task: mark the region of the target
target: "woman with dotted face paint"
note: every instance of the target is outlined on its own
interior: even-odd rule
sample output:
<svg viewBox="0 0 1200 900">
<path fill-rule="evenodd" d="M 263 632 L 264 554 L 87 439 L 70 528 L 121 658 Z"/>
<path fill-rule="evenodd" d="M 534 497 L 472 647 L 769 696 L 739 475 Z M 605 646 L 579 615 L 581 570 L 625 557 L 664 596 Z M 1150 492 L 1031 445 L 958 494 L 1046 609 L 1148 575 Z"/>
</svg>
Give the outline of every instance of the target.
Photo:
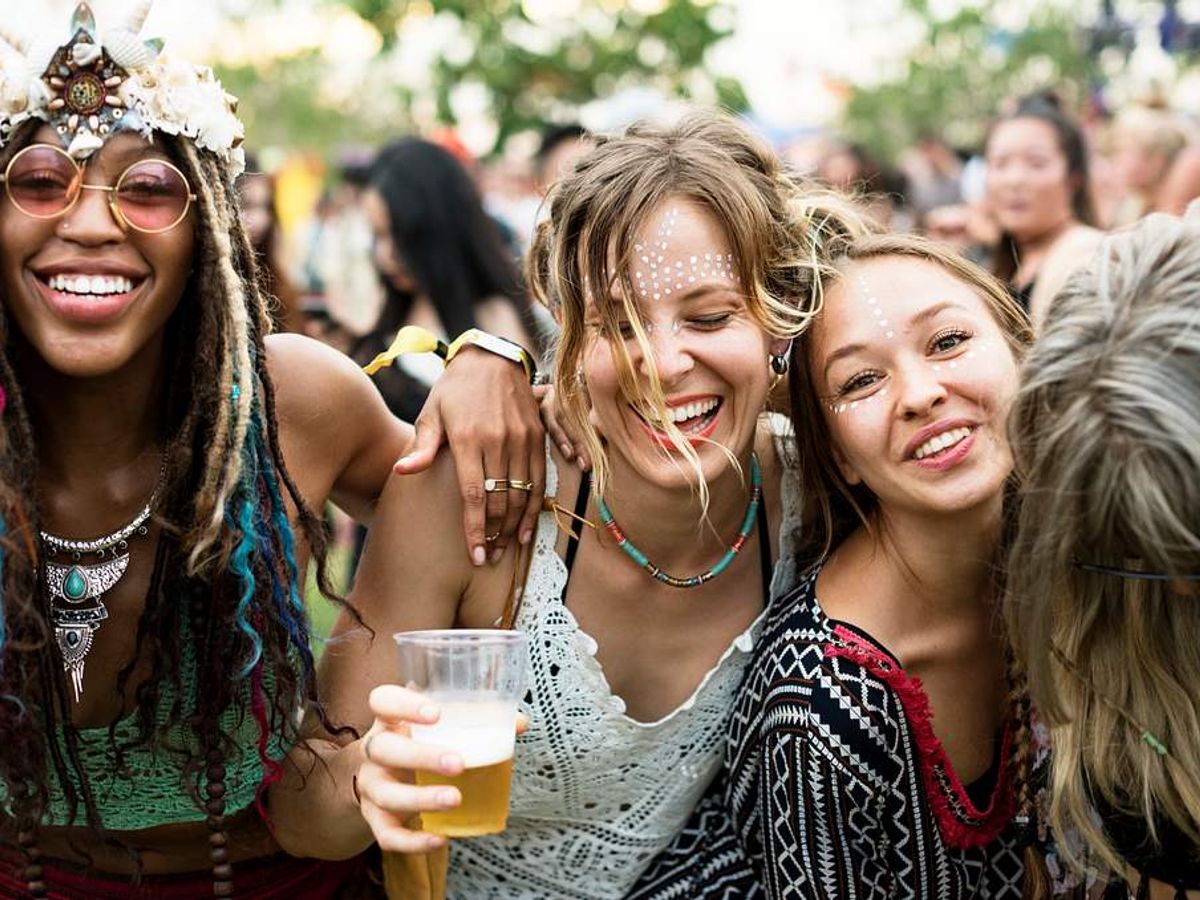
<svg viewBox="0 0 1200 900">
<path fill-rule="evenodd" d="M 834 272 L 824 281 L 824 306 L 794 348 L 790 389 L 806 512 L 800 586 L 771 612 L 734 713 L 726 746 L 727 782 L 710 793 L 689 830 L 644 882 L 636 897 L 719 896 L 735 884 L 743 895 L 776 898 L 1021 898 L 1027 875 L 1021 845 L 1028 836 L 1013 820 L 1032 811 L 1029 777 L 1032 751 L 1023 679 L 1008 667 L 1006 645 L 995 624 L 999 597 L 993 562 L 998 550 L 1005 485 L 1013 465 L 1005 434 L 1006 413 L 1017 388 L 1018 362 L 1031 336 L 1028 321 L 999 282 L 941 247 L 910 236 L 877 236 L 827 246 Z"/>
<path fill-rule="evenodd" d="M 508 830 L 450 846 L 447 896 L 455 898 L 621 898 L 659 851 L 671 842 L 720 767 L 726 722 L 769 603 L 794 584 L 799 478 L 787 466 L 785 426 L 763 414 L 771 388 L 788 367 L 787 349 L 817 303 L 818 243 L 865 229 L 841 200 L 813 192 L 781 170 L 778 160 L 740 126 L 716 114 L 696 114 L 669 128 L 641 125 L 599 142 L 556 187 L 533 246 L 529 281 L 563 327 L 555 368 L 561 413 L 586 444 L 594 469 L 588 476 L 549 449 L 548 492 L 556 499 L 539 523 L 530 563 L 510 552 L 495 570 L 471 571 L 462 565 L 453 528 L 460 489 L 451 468 L 437 465 L 424 477 L 393 481 L 381 504 L 352 598 L 375 635 L 345 617 L 326 657 L 331 717 L 369 731 L 366 753 L 326 752 L 327 768 L 314 768 L 304 789 L 309 810 L 322 809 L 327 827 L 316 832 L 300 814 L 286 837 L 288 848 L 307 854 L 351 854 L 374 838 L 387 850 L 426 852 L 446 841 L 420 829 L 412 814 L 460 805 L 458 790 L 414 785 L 414 770 L 453 776 L 469 763 L 409 736 L 409 727 L 432 719 L 420 696 L 396 686 L 390 632 L 422 628 L 485 627 L 508 621 L 529 635 L 531 682 L 522 706 L 530 726 L 516 741 Z M 402 558 L 390 548 L 415 541 L 422 551 Z"/>
</svg>

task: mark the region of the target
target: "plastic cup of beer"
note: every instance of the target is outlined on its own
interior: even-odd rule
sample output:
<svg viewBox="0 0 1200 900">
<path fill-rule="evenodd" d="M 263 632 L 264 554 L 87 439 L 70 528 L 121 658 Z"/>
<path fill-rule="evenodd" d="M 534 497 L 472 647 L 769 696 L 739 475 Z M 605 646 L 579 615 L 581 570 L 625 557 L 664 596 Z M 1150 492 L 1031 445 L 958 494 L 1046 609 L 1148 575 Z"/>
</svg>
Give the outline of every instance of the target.
<svg viewBox="0 0 1200 900">
<path fill-rule="evenodd" d="M 421 813 L 423 830 L 448 837 L 469 837 L 502 832 L 507 824 L 518 703 L 524 690 L 527 650 L 526 635 L 516 631 L 477 629 L 400 632 L 393 636 L 399 648 L 401 683 L 433 700 L 441 709 L 439 720 L 432 725 L 412 724 L 412 739 L 453 751 L 462 757 L 465 769 L 454 777 L 426 771 L 416 771 L 417 785 L 450 785 L 459 789 L 463 803 L 454 809 Z"/>
</svg>

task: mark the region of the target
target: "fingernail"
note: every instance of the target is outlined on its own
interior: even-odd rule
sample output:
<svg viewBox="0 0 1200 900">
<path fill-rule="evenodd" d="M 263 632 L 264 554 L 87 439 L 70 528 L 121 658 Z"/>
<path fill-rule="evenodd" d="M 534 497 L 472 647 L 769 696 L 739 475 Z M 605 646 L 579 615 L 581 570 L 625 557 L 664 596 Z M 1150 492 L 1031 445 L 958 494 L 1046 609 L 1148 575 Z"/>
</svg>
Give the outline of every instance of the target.
<svg viewBox="0 0 1200 900">
<path fill-rule="evenodd" d="M 447 840 L 444 836 L 436 835 L 431 835 L 427 840 L 427 846 L 431 849 L 438 849 L 444 846 Z"/>
<path fill-rule="evenodd" d="M 498 563 L 502 558 L 504 554 L 504 550 L 500 548 L 497 548 L 492 551 L 490 558 L 490 562 L 494 565 Z"/>
<path fill-rule="evenodd" d="M 563 443 L 560 448 L 565 458 L 569 460 L 574 457 L 573 448 L 567 443 Z"/>
<path fill-rule="evenodd" d="M 453 774 L 463 768 L 462 759 L 456 754 L 446 754 L 441 757 L 439 761 L 440 766 L 443 772 Z"/>
<path fill-rule="evenodd" d="M 426 703 L 421 706 L 418 712 L 423 719 L 435 719 L 439 716 L 440 712 L 439 708 L 435 704 Z"/>
<path fill-rule="evenodd" d="M 477 566 L 483 566 L 486 561 L 486 552 L 484 547 L 480 546 L 476 546 L 472 552 L 472 557 L 473 563 Z"/>
<path fill-rule="evenodd" d="M 528 545 L 532 539 L 532 531 L 528 529 L 521 533 L 519 540 L 522 545 Z"/>
<path fill-rule="evenodd" d="M 457 804 L 458 800 L 457 792 L 453 790 L 442 790 L 437 793 L 437 802 L 443 806 L 452 806 Z"/>
</svg>

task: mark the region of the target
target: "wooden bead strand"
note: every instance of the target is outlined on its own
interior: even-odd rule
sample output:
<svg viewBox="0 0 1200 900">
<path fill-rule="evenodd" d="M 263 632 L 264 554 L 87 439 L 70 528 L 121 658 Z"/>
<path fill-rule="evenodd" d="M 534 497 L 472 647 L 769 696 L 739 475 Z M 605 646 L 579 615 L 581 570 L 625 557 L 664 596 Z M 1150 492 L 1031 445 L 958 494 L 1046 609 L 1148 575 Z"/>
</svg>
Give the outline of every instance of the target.
<svg viewBox="0 0 1200 900">
<path fill-rule="evenodd" d="M 36 829 L 30 827 L 19 832 L 18 843 L 27 861 L 24 872 L 24 876 L 29 894 L 32 898 L 44 898 L 48 896 L 46 883 L 44 877 L 41 852 L 37 842 Z"/>
<path fill-rule="evenodd" d="M 209 842 L 209 857 L 212 864 L 213 893 L 216 898 L 233 897 L 233 870 L 229 860 L 228 835 L 225 829 L 225 818 L 226 772 L 223 755 L 219 749 L 213 748 L 208 751 L 205 790 L 207 799 L 206 803 L 207 821 L 210 829 Z"/>
</svg>

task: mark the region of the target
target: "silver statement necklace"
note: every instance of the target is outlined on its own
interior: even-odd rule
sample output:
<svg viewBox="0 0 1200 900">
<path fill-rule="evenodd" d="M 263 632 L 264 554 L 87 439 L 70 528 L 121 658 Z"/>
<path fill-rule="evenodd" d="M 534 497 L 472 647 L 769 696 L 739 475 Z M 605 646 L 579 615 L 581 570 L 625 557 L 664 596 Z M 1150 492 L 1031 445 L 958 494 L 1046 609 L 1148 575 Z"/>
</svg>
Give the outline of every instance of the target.
<svg viewBox="0 0 1200 900">
<path fill-rule="evenodd" d="M 117 584 L 126 572 L 129 562 L 128 541 L 135 536 L 145 536 L 148 532 L 147 524 L 158 495 L 157 485 L 153 495 L 132 521 L 110 534 L 96 539 L 83 541 L 64 539 L 41 530 L 40 535 L 46 556 L 45 568 L 52 621 L 65 672 L 71 679 L 75 702 L 81 699 L 86 656 L 92 648 L 94 634 L 109 614 L 102 597 Z M 83 561 L 90 556 L 96 558 L 94 564 Z"/>
</svg>

